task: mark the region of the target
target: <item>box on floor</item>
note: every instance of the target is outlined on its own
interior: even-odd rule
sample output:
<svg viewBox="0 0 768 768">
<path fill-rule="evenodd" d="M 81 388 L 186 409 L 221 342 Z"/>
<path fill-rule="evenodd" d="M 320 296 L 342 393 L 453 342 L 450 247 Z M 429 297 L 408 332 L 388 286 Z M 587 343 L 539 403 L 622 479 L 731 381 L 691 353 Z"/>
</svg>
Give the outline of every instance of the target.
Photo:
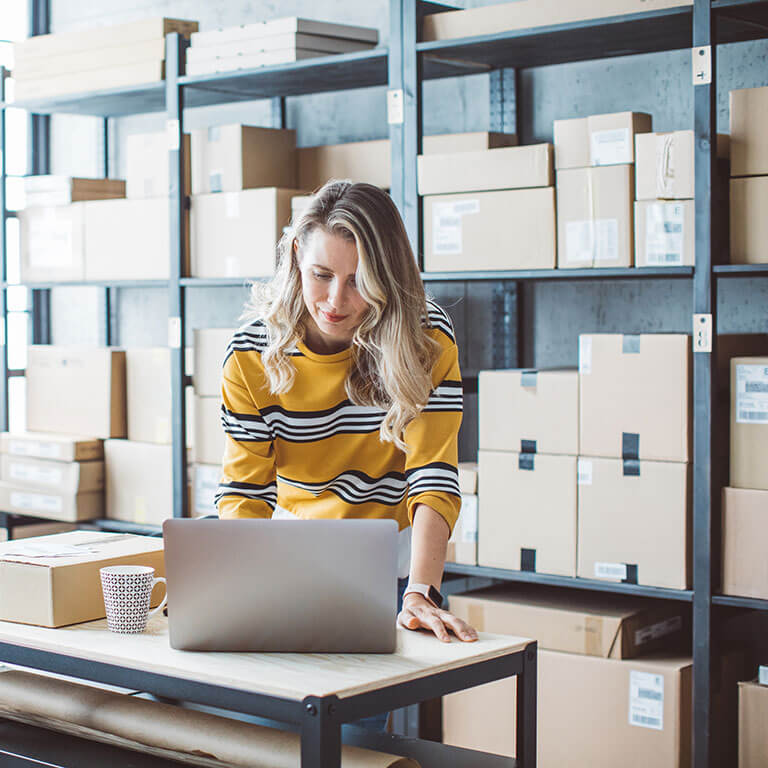
<svg viewBox="0 0 768 768">
<path fill-rule="evenodd" d="M 730 483 L 731 487 L 768 490 L 768 386 L 768 357 L 739 357 L 731 359 L 731 418 L 730 441 Z"/>
<path fill-rule="evenodd" d="M 763 543 L 768 533 L 768 491 L 726 487 L 723 491 L 722 514 L 722 577 L 721 590 L 723 594 L 768 599 L 768 561 L 765 557 Z"/>
</svg>

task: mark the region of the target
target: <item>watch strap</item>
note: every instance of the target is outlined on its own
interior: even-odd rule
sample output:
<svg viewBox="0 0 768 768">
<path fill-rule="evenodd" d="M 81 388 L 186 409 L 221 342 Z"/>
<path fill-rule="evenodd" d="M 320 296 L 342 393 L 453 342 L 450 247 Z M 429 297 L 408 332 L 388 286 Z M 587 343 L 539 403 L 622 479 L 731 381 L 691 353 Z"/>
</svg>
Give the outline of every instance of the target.
<svg viewBox="0 0 768 768">
<path fill-rule="evenodd" d="M 411 593 L 420 594 L 437 608 L 441 608 L 444 601 L 443 595 L 433 586 L 434 585 L 418 583 L 409 583 L 404 593 L 403 597 Z"/>
</svg>

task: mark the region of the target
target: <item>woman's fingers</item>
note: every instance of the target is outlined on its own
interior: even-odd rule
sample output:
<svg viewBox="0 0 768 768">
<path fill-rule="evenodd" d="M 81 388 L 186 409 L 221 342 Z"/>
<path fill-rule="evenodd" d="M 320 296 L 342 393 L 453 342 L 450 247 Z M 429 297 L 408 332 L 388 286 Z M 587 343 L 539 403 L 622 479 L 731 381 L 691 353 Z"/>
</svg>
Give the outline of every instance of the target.
<svg viewBox="0 0 768 768">
<path fill-rule="evenodd" d="M 476 641 L 478 637 L 476 630 L 461 619 L 448 612 L 442 612 L 442 619 L 444 623 L 457 637 L 463 641 L 470 642 Z"/>
<path fill-rule="evenodd" d="M 470 642 L 478 640 L 476 631 L 462 620 L 447 611 L 442 611 L 430 606 L 422 606 L 414 605 L 403 610 L 398 618 L 399 623 L 404 627 L 411 630 L 424 629 L 431 631 L 443 642 L 450 642 L 449 630 L 459 639 L 466 642 Z"/>
</svg>

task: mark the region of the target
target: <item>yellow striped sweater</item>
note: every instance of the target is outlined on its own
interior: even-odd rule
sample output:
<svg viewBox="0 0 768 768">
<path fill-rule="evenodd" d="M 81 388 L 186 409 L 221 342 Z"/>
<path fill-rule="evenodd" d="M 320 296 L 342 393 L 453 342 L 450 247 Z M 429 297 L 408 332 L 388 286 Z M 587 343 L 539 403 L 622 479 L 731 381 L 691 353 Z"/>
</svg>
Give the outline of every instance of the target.
<svg viewBox="0 0 768 768">
<path fill-rule="evenodd" d="M 381 441 L 378 431 L 385 412 L 376 408 L 353 405 L 347 397 L 344 385 L 351 362 L 350 349 L 334 354 L 315 354 L 302 343 L 290 351 L 297 374 L 290 392 L 270 394 L 260 354 L 267 344 L 267 329 L 261 320 L 237 330 L 228 348 L 222 379 L 222 421 L 226 436 L 222 478 L 215 499 L 221 518 L 288 516 L 303 518 L 392 518 L 398 522 L 401 532 L 411 524 L 416 504 L 426 503 L 444 517 L 452 531 L 460 509 L 457 464 L 457 438 L 462 416 L 462 390 L 457 348 L 449 316 L 431 300 L 428 304 L 428 333 L 441 344 L 443 350 L 432 372 L 433 389 L 422 413 L 407 426 L 404 439 L 411 449 L 407 455 L 391 443 Z"/>
</svg>

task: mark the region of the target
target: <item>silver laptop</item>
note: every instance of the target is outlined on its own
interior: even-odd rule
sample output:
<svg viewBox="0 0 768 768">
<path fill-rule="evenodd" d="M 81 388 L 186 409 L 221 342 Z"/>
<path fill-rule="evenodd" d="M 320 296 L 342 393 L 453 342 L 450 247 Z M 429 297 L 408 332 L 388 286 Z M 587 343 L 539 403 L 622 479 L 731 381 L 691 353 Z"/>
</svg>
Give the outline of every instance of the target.
<svg viewBox="0 0 768 768">
<path fill-rule="evenodd" d="M 163 524 L 170 644 L 174 649 L 202 651 L 237 651 L 391 653 L 395 651 L 397 596 L 397 523 L 391 520 L 267 520 L 169 519 Z"/>
</svg>

